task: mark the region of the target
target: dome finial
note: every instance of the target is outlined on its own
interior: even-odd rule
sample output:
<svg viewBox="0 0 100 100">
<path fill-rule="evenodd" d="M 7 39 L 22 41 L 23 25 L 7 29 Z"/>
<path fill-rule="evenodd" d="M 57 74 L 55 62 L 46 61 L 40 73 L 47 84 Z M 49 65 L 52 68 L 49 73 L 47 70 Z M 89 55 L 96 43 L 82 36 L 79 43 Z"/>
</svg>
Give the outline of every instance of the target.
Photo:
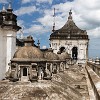
<svg viewBox="0 0 100 100">
<path fill-rule="evenodd" d="M 53 14 L 54 19 L 53 26 L 53 30 L 52 30 L 54 33 L 55 29 L 55 7 L 54 9 L 54 16 Z"/>
<path fill-rule="evenodd" d="M 12 0 L 10 0 L 9 3 L 7 11 L 10 12 L 14 11 L 13 10 L 12 7 Z"/>
<path fill-rule="evenodd" d="M 5 4 L 4 5 L 3 3 L 2 12 L 6 12 Z"/>
<path fill-rule="evenodd" d="M 34 42 L 36 41 L 34 41 L 32 36 L 30 34 L 29 37 L 28 35 L 26 39 L 24 39 L 24 45 L 27 46 L 34 46 Z"/>
<path fill-rule="evenodd" d="M 69 14 L 68 20 L 69 19 L 73 20 L 72 19 L 72 9 L 70 9 Z"/>
<path fill-rule="evenodd" d="M 72 9 L 70 9 L 69 15 L 72 15 Z"/>
<path fill-rule="evenodd" d="M 38 39 L 38 43 L 36 44 L 38 44 L 38 48 L 40 48 L 40 41 Z"/>
<path fill-rule="evenodd" d="M 10 0 L 8 7 L 8 9 L 12 9 L 12 2 Z"/>
</svg>

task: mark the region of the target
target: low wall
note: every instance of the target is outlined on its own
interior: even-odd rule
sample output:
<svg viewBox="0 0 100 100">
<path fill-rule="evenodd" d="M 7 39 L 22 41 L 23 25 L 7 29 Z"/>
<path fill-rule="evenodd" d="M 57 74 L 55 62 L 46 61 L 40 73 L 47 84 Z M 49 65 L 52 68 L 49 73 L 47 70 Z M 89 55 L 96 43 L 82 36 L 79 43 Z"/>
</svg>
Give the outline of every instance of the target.
<svg viewBox="0 0 100 100">
<path fill-rule="evenodd" d="M 89 62 L 87 62 L 87 65 L 91 68 L 92 68 L 93 71 L 96 72 L 97 75 L 100 76 L 100 65 L 97 65 L 93 63 Z"/>
<path fill-rule="evenodd" d="M 87 64 L 86 69 L 90 83 L 92 87 L 94 93 L 95 99 L 96 100 L 100 100 L 100 77 L 91 69 L 93 68 L 90 68 Z"/>
</svg>

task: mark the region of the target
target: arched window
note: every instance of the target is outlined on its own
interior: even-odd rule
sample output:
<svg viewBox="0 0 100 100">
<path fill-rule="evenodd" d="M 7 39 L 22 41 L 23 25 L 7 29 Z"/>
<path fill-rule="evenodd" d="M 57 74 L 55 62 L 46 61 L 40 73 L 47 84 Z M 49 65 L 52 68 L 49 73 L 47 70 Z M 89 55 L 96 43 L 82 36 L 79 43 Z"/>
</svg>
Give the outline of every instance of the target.
<svg viewBox="0 0 100 100">
<path fill-rule="evenodd" d="M 72 50 L 72 58 L 76 60 L 77 60 L 78 52 L 78 51 L 77 47 L 73 47 Z"/>
<path fill-rule="evenodd" d="M 27 68 L 23 68 L 23 76 L 27 76 Z"/>
</svg>

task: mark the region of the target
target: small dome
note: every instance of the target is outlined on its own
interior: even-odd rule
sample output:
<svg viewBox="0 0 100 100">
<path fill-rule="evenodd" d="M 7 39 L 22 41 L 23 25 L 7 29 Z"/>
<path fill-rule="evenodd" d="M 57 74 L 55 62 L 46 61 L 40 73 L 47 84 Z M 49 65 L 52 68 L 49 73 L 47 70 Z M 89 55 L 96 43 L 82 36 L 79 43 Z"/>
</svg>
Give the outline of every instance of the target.
<svg viewBox="0 0 100 100">
<path fill-rule="evenodd" d="M 15 52 L 14 57 L 15 58 L 43 58 L 43 54 L 41 50 L 35 47 L 31 46 L 25 46 L 20 48 Z"/>
<path fill-rule="evenodd" d="M 71 58 L 69 54 L 66 52 L 62 52 L 64 53 L 58 54 L 60 60 L 65 60 L 69 58 Z"/>
<path fill-rule="evenodd" d="M 44 51 L 44 58 L 48 59 L 49 60 L 59 60 L 59 59 L 58 55 L 50 51 L 46 51 L 45 53 Z"/>
</svg>

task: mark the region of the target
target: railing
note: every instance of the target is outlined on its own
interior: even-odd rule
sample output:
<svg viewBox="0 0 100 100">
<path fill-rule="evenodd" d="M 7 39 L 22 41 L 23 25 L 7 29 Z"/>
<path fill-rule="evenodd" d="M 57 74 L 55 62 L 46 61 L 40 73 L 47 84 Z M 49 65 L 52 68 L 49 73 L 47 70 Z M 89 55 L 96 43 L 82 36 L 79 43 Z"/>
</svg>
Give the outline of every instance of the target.
<svg viewBox="0 0 100 100">
<path fill-rule="evenodd" d="M 88 65 L 86 66 L 86 71 L 87 71 L 88 76 L 90 83 L 91 84 L 93 91 L 94 94 L 95 100 L 100 100 L 100 77 L 92 69 L 97 66 L 93 66 L 92 64 L 88 63 Z M 88 66 L 89 65 L 89 66 Z"/>
</svg>

